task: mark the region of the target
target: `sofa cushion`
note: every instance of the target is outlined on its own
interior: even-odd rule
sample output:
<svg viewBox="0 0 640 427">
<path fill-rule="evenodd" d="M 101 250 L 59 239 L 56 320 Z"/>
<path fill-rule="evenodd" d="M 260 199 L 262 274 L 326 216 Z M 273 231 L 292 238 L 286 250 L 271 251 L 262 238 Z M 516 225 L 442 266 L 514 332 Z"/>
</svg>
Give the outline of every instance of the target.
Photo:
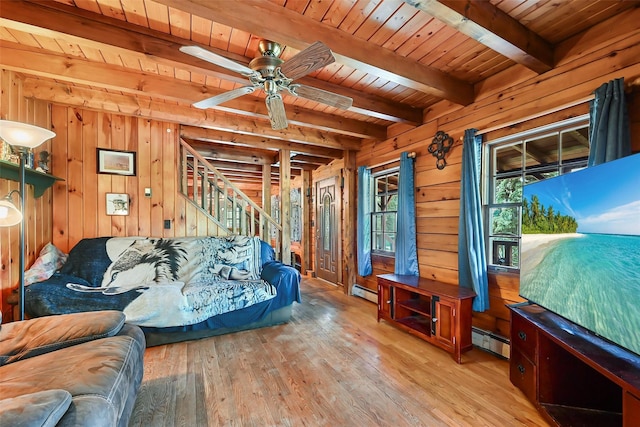
<svg viewBox="0 0 640 427">
<path fill-rule="evenodd" d="M 0 425 L 4 426 L 23 427 L 51 427 L 56 425 L 66 412 L 70 405 L 72 400 L 71 394 L 64 390 L 45 390 L 2 400 L 0 402 Z"/>
<path fill-rule="evenodd" d="M 0 366 L 17 361 L 96 339 L 115 335 L 123 326 L 126 317 L 122 312 L 111 310 L 110 311 L 88 312 L 38 318 L 23 322 L 15 322 L 3 325 L 0 331 Z"/>
<path fill-rule="evenodd" d="M 60 273 L 79 277 L 89 282 L 91 286 L 97 287 L 101 285 L 103 278 L 105 272 L 111 263 L 106 247 L 106 243 L 111 237 L 102 237 L 98 238 L 81 239 L 71 250 L 65 263 L 60 270 Z"/>
<path fill-rule="evenodd" d="M 75 346 L 61 349 L 54 352 L 18 361 L 10 365 L 0 367 L 0 399 L 6 399 L 41 390 L 52 389 L 64 389 L 72 395 L 72 402 L 58 426 L 72 425 L 111 426 L 121 425 L 126 427 L 143 375 L 143 358 L 145 346 L 144 336 L 139 328 L 125 324 L 126 334 L 83 343 Z"/>
</svg>

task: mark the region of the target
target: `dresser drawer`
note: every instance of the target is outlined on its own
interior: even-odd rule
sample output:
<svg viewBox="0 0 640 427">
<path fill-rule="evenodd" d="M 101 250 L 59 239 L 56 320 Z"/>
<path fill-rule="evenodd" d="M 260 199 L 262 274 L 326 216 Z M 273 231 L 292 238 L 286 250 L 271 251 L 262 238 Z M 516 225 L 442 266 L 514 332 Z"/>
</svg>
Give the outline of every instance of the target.
<svg viewBox="0 0 640 427">
<path fill-rule="evenodd" d="M 510 379 L 513 384 L 522 391 L 529 400 L 533 402 L 537 401 L 536 384 L 536 366 L 526 357 L 520 352 L 512 348 L 510 362 Z"/>
<path fill-rule="evenodd" d="M 537 333 L 535 327 L 528 321 L 516 314 L 512 314 L 511 329 L 511 348 L 516 349 L 521 352 L 533 362 L 536 360 L 535 355 L 537 344 Z"/>
</svg>

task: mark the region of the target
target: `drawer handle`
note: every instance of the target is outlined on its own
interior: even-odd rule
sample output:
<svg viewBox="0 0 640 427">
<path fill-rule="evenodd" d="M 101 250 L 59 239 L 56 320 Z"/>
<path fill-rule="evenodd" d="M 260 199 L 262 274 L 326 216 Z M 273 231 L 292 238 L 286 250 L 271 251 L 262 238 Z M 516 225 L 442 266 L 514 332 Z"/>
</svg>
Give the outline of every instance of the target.
<svg viewBox="0 0 640 427">
<path fill-rule="evenodd" d="M 391 304 L 391 300 L 387 300 L 386 303 L 387 304 Z"/>
<path fill-rule="evenodd" d="M 527 337 L 527 334 L 525 332 L 521 331 L 518 332 L 518 336 L 522 341 L 526 341 Z"/>
<path fill-rule="evenodd" d="M 517 367 L 518 371 L 522 374 L 524 374 L 526 370 L 524 366 L 520 364 L 518 364 Z"/>
</svg>

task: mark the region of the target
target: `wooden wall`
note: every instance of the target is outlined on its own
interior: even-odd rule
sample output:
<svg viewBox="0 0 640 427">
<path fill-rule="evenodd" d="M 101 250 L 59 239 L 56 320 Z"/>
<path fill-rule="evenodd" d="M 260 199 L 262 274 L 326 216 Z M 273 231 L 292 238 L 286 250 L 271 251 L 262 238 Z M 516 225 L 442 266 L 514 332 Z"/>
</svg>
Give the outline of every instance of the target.
<svg viewBox="0 0 640 427">
<path fill-rule="evenodd" d="M 461 139 L 465 129 L 475 128 L 482 132 L 498 128 L 512 128 L 511 132 L 517 132 L 518 124 L 529 121 L 541 122 L 540 116 L 556 119 L 576 114 L 578 110 L 586 111 L 586 102 L 596 88 L 608 81 L 623 76 L 627 83 L 640 83 L 639 29 L 616 23 L 615 19 L 566 41 L 556 48 L 557 68 L 540 76 L 518 65 L 477 85 L 475 103 L 463 108 L 443 101 L 425 112 L 425 124 L 392 137 L 384 141 L 365 144 L 358 154 L 356 160 L 358 166 L 375 164 L 400 157 L 401 151 L 416 151 L 416 186 L 417 240 L 420 275 L 453 284 L 458 284 L 457 244 L 462 146 Z M 491 274 L 490 279 L 490 309 L 483 313 L 474 313 L 474 326 L 505 336 L 509 335 L 509 315 L 505 305 L 519 300 L 518 294 L 519 278 L 518 274 Z M 441 171 L 435 168 L 435 159 L 426 150 L 438 130 L 444 131 L 454 138 L 455 144 L 447 157 L 447 167 Z M 358 283 L 375 290 L 375 274 L 393 271 L 393 258 L 373 258 L 373 276 L 357 278 Z M 640 113 L 637 91 L 633 89 L 629 104 L 632 129 L 639 129 Z M 634 151 L 640 151 L 640 134 L 636 132 L 632 134 Z"/>
<path fill-rule="evenodd" d="M 204 235 L 217 235 L 219 229 L 207 216 L 201 213 L 184 197 L 179 194 L 178 141 L 177 124 L 64 106 L 52 105 L 52 126 L 57 135 L 53 142 L 53 174 L 66 180 L 53 185 L 53 243 L 62 250 L 69 251 L 80 239 L 101 236 L 137 236 L 174 237 Z M 96 158 L 96 148 L 132 151 L 136 152 L 137 168 L 136 176 L 125 176 L 97 173 Z M 110 216 L 106 214 L 106 193 L 127 193 L 130 200 L 130 211 L 128 216 Z M 144 188 L 151 188 L 151 197 L 144 197 Z M 163 228 L 166 219 L 172 224 L 169 229 Z"/>
<path fill-rule="evenodd" d="M 137 236 L 174 237 L 218 234 L 218 227 L 185 198 L 178 193 L 177 124 L 50 104 L 42 101 L 22 99 L 20 78 L 12 72 L 2 72 L 1 118 L 36 124 L 50 128 L 58 135 L 41 147 L 51 153 L 50 173 L 64 180 L 58 182 L 39 199 L 34 199 L 32 186 L 28 186 L 26 224 L 26 267 L 33 263 L 42 247 L 50 241 L 67 253 L 80 239 L 101 236 Z M 3 319 L 11 321 L 10 307 L 5 299 L 18 285 L 18 226 L 8 228 L 0 228 L 0 271 Z M 136 152 L 137 175 L 130 177 L 97 173 L 96 152 L 97 147 Z M 106 214 L 106 193 L 127 193 L 130 199 L 130 213 L 126 216 L 110 216 Z M 0 196 L 19 186 L 16 182 L 0 179 Z M 144 197 L 144 190 L 148 186 L 152 191 L 152 197 Z M 164 220 L 171 221 L 171 229 L 164 229 Z"/>
<path fill-rule="evenodd" d="M 50 128 L 50 120 L 49 107 L 47 103 L 30 99 L 25 99 L 22 94 L 22 82 L 16 73 L 0 69 L 1 88 L 0 103 L 0 119 L 18 121 L 36 125 L 46 128 Z M 25 233 L 25 265 L 31 265 L 44 245 L 52 239 L 52 215 L 51 211 L 52 199 L 52 190 L 48 189 L 41 197 L 35 200 L 32 185 L 27 185 L 25 198 L 26 208 L 26 213 L 24 221 Z M 16 287 L 19 279 L 19 225 L 0 229 L 0 303 L 3 321 L 9 321 L 13 319 L 11 308 L 7 302 L 7 298 Z M 11 191 L 19 189 L 19 183 L 0 178 L 0 197 L 3 197 Z M 47 141 L 35 150 L 35 156 L 37 160 L 37 153 L 43 150 L 50 150 L 51 142 Z M 14 194 L 13 201 L 18 205 L 19 199 Z"/>
</svg>

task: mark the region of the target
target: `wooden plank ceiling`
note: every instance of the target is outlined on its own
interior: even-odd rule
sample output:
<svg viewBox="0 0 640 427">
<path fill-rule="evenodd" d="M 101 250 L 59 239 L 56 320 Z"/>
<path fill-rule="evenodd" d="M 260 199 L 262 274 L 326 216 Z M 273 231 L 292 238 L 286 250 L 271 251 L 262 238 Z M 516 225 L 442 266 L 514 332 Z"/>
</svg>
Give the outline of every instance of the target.
<svg viewBox="0 0 640 427">
<path fill-rule="evenodd" d="M 480 82 L 511 67 L 524 67 L 539 74 L 554 68 L 554 47 L 562 41 L 614 15 L 639 5 L 637 1 L 493 0 L 489 1 L 431 0 L 65 0 L 43 1 L 3 1 L 0 7 L 0 62 L 4 68 L 25 74 L 25 94 L 60 103 L 138 115 L 182 123 L 182 135 L 217 166 L 244 181 L 261 178 L 261 164 L 277 164 L 279 149 L 291 149 L 294 175 L 342 157 L 344 150 L 357 150 L 364 139 L 386 139 L 388 127 L 396 123 L 418 126 L 422 123 L 424 110 L 442 101 L 463 105 L 472 103 Z M 259 54 L 258 44 L 261 39 L 273 40 L 284 46 L 280 57 L 286 61 L 319 39 L 331 48 L 337 61 L 294 82 L 353 97 L 353 106 L 346 111 L 291 95 L 283 95 L 289 126 L 282 130 L 271 130 L 262 90 L 202 111 L 190 104 L 247 84 L 246 77 L 179 52 L 181 45 L 198 45 L 245 66 Z"/>
</svg>

